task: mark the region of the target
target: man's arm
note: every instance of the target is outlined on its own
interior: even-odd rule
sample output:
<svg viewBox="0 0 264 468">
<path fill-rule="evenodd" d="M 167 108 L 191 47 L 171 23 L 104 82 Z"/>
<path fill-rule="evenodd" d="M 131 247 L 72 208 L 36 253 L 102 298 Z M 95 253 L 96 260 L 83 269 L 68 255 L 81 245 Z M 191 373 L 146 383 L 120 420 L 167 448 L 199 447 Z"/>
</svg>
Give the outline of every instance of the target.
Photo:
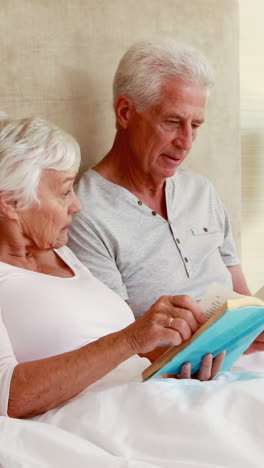
<svg viewBox="0 0 264 468">
<path fill-rule="evenodd" d="M 244 275 L 240 265 L 236 265 L 234 266 L 229 266 L 227 267 L 232 277 L 233 286 L 233 290 L 236 292 L 240 294 L 247 295 L 251 295 L 251 293 L 247 285 L 247 283 Z"/>
<path fill-rule="evenodd" d="M 87 219 L 83 214 L 79 214 L 74 217 L 71 227 L 70 225 L 68 246 L 85 266 L 91 271 L 94 276 L 100 280 L 112 290 L 125 300 L 129 299 L 128 298 L 126 287 L 116 264 L 113 245 L 115 240 L 111 238 L 110 234 L 107 239 L 95 224 L 94 226 L 91 219 Z"/>
<path fill-rule="evenodd" d="M 229 270 L 232 276 L 233 286 L 234 291 L 245 295 L 251 295 L 251 293 L 248 287 L 243 273 L 241 268 L 238 264 L 237 266 L 228 267 Z M 264 332 L 262 332 L 250 346 L 245 352 L 244 354 L 249 354 L 258 351 L 264 351 Z"/>
<path fill-rule="evenodd" d="M 244 353 L 245 354 L 250 354 L 254 352 L 260 351 L 264 351 L 264 332 L 262 332 L 255 340 L 251 345 Z"/>
</svg>

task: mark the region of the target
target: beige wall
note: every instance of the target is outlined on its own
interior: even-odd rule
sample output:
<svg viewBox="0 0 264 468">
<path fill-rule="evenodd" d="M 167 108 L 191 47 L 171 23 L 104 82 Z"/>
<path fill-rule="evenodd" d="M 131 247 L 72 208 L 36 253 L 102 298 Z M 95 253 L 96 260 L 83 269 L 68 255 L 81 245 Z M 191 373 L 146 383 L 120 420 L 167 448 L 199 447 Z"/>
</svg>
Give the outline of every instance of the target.
<svg viewBox="0 0 264 468">
<path fill-rule="evenodd" d="M 114 133 L 114 121 L 111 106 L 111 82 L 119 59 L 125 50 L 134 40 L 156 36 L 170 35 L 195 45 L 206 53 L 216 70 L 216 85 L 211 95 L 208 110 L 207 121 L 192 151 L 187 165 L 209 176 L 215 183 L 231 215 L 236 238 L 239 239 L 240 223 L 240 150 L 239 126 L 238 35 L 238 1 L 232 0 L 105 0 L 0 0 L 0 45 L 1 67 L 0 82 L 1 110 L 7 111 L 10 116 L 17 117 L 33 114 L 41 115 L 54 121 L 75 135 L 80 142 L 84 161 L 84 168 L 101 158 L 110 146 Z"/>
<path fill-rule="evenodd" d="M 263 245 L 264 233 L 264 84 L 264 57 L 263 50 L 264 36 L 263 27 L 264 5 L 262 0 L 240 0 L 240 32 L 241 58 L 240 62 L 241 78 L 241 130 L 242 152 L 242 207 L 242 258 L 245 271 L 250 286 L 253 292 L 264 284 L 264 249 Z"/>
</svg>

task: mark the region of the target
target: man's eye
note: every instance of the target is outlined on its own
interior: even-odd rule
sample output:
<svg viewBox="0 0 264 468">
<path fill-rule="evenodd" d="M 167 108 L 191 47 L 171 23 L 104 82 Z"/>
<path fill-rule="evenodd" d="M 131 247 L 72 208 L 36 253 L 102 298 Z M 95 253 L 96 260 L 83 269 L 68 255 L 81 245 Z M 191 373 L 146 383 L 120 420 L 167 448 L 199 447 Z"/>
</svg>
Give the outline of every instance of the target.
<svg viewBox="0 0 264 468">
<path fill-rule="evenodd" d="M 63 194 L 65 195 L 63 196 L 67 196 L 71 194 L 71 190 L 69 190 Z"/>
<path fill-rule="evenodd" d="M 179 125 L 180 122 L 176 120 L 168 120 L 167 123 L 177 125 Z"/>
</svg>

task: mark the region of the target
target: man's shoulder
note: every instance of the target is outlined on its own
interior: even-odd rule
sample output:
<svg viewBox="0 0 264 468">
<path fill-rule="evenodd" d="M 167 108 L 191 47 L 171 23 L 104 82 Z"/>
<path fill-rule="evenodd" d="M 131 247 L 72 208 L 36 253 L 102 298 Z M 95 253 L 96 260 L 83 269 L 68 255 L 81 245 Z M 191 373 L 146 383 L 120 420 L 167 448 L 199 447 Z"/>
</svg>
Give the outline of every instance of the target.
<svg viewBox="0 0 264 468">
<path fill-rule="evenodd" d="M 92 194 L 93 192 L 102 190 L 102 183 L 100 183 L 100 178 L 98 177 L 97 179 L 97 173 L 91 168 L 89 169 L 83 173 L 78 182 L 75 186 L 75 191 L 78 197 L 80 198 L 84 196 L 86 197 L 87 194 Z"/>
<path fill-rule="evenodd" d="M 99 174 L 92 169 L 89 169 L 85 172 L 84 172 L 75 188 L 76 194 L 80 201 L 82 205 L 82 214 L 89 213 L 89 215 L 94 212 L 98 213 L 101 209 L 105 210 L 107 205 L 109 201 L 114 199 L 115 195 L 115 191 L 110 183 Z"/>
</svg>

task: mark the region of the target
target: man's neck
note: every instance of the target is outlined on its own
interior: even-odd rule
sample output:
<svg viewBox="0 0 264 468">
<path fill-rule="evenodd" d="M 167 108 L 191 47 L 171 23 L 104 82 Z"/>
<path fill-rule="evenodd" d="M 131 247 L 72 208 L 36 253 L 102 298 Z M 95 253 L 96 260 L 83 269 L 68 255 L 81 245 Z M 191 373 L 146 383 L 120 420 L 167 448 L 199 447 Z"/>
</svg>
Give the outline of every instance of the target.
<svg viewBox="0 0 264 468">
<path fill-rule="evenodd" d="M 117 133 L 113 146 L 109 152 L 93 169 L 108 181 L 121 186 L 125 188 L 136 196 L 141 201 L 166 219 L 167 219 L 167 214 L 165 196 L 165 180 L 163 179 L 156 180 L 150 175 L 142 173 L 142 169 L 138 168 L 129 148 L 125 142 L 124 143 Z"/>
</svg>

